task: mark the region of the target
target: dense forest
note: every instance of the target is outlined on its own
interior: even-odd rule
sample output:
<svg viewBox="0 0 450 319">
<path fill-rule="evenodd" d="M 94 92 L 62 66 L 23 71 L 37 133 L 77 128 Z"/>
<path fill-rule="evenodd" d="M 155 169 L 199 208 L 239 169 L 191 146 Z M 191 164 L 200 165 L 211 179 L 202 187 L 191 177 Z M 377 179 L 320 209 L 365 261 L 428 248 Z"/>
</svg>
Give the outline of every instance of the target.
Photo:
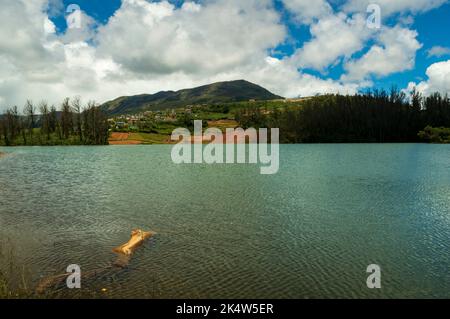
<svg viewBox="0 0 450 319">
<path fill-rule="evenodd" d="M 37 106 L 28 100 L 21 113 L 17 107 L 10 108 L 2 115 L 0 115 L 0 145 L 10 146 L 29 145 L 104 145 L 108 144 L 109 128 L 106 115 L 96 106 L 94 102 L 90 102 L 84 107 L 82 106 L 79 98 L 76 98 L 71 101 L 67 98 L 62 103 L 59 110 L 54 106 L 49 107 L 46 102 L 42 102 Z"/>
<path fill-rule="evenodd" d="M 280 129 L 280 142 L 285 143 L 357 143 L 364 142 L 375 143 L 404 142 L 445 142 L 449 131 L 443 128 L 450 128 L 450 97 L 436 93 L 426 97 L 417 92 L 412 92 L 410 96 L 394 88 L 390 92 L 382 91 L 372 91 L 355 95 L 329 95 L 319 96 L 307 99 L 300 104 L 292 106 L 287 103 L 283 106 L 269 111 L 256 107 L 249 106 L 240 110 L 236 114 L 236 119 L 242 127 L 264 127 Z"/>
</svg>

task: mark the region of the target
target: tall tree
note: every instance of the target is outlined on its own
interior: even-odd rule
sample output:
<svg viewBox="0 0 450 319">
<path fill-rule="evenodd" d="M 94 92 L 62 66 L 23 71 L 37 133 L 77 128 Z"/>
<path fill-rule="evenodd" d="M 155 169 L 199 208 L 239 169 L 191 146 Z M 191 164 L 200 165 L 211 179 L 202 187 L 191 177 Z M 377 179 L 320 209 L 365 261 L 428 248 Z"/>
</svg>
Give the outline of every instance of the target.
<svg viewBox="0 0 450 319">
<path fill-rule="evenodd" d="M 15 107 L 7 109 L 6 113 L 1 118 L 3 136 L 5 143 L 5 145 L 9 146 L 14 145 L 16 138 L 20 133 L 20 127 L 18 111 L 16 105 Z"/>
<path fill-rule="evenodd" d="M 49 120 L 49 128 L 51 133 L 55 133 L 56 132 L 59 125 L 58 120 L 57 111 L 55 106 L 53 104 L 50 109 Z M 61 140 L 61 136 L 58 134 L 60 138 Z"/>
<path fill-rule="evenodd" d="M 45 135 L 47 141 L 50 140 L 51 127 L 50 112 L 47 102 L 42 101 L 39 106 L 39 110 L 41 114 L 41 133 Z"/>
<path fill-rule="evenodd" d="M 27 120 L 27 127 L 31 141 L 32 144 L 33 142 L 33 132 L 35 125 L 35 107 L 32 102 L 31 100 L 27 100 L 27 101 L 24 107 L 23 113 Z"/>
<path fill-rule="evenodd" d="M 8 136 L 9 134 L 7 126 L 7 120 L 6 113 L 2 113 L 4 114 L 0 115 L 0 145 L 3 138 L 5 145 L 9 146 Z"/>
<path fill-rule="evenodd" d="M 72 104 L 72 108 L 75 115 L 75 129 L 80 141 L 81 143 L 83 140 L 83 128 L 82 117 L 82 113 L 81 98 L 77 97 L 73 100 Z"/>
<path fill-rule="evenodd" d="M 70 103 L 70 99 L 66 98 L 63 102 L 61 108 L 61 124 L 62 134 L 65 139 L 69 138 L 73 131 L 73 115 L 71 109 Z"/>
</svg>

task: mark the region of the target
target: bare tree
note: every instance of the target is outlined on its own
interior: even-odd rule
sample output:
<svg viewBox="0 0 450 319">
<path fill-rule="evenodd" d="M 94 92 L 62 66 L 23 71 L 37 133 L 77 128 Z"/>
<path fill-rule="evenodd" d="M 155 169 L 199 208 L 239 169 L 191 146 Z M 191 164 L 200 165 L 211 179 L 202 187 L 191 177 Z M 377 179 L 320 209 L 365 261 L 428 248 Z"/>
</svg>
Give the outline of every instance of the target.
<svg viewBox="0 0 450 319">
<path fill-rule="evenodd" d="M 84 141 L 83 140 L 83 134 L 82 115 L 82 110 L 81 101 L 80 97 L 77 97 L 73 100 L 72 105 L 72 109 L 75 115 L 75 127 L 76 133 L 79 137 L 80 142 Z"/>
<path fill-rule="evenodd" d="M 87 106 L 83 113 L 84 135 L 84 143 L 92 145 L 104 145 L 108 144 L 109 128 L 106 115 L 102 111 L 96 104 L 94 101 L 90 101 Z"/>
<path fill-rule="evenodd" d="M 6 113 L 2 113 L 4 114 L 0 115 L 0 143 L 3 138 L 4 141 L 6 146 L 7 145 L 8 147 L 8 132 L 6 123 Z"/>
<path fill-rule="evenodd" d="M 32 102 L 33 101 L 27 100 L 26 104 L 25 104 L 23 113 L 27 119 L 27 128 L 28 128 L 31 141 L 33 143 L 32 138 L 33 140 L 33 130 L 35 126 L 35 107 Z"/>
<path fill-rule="evenodd" d="M 28 129 L 27 129 L 29 125 L 28 122 L 28 118 L 24 116 L 23 116 L 18 119 L 19 130 L 22 134 L 23 144 L 26 145 L 27 145 L 27 140 L 28 140 L 27 136 L 28 132 Z"/>
<path fill-rule="evenodd" d="M 68 139 L 73 131 L 73 116 L 70 105 L 70 100 L 71 99 L 67 98 L 63 101 L 61 109 L 62 112 L 61 117 L 61 122 L 62 134 L 65 139 Z"/>
<path fill-rule="evenodd" d="M 10 145 L 14 145 L 14 142 L 17 136 L 20 132 L 20 127 L 18 111 L 16 105 L 15 107 L 8 109 L 1 119 L 3 136 L 5 141 L 5 145 L 10 146 Z"/>
<path fill-rule="evenodd" d="M 49 120 L 49 128 L 51 133 L 55 133 L 57 130 L 59 125 L 58 120 L 57 111 L 55 106 L 53 104 L 50 109 Z M 60 137 L 61 139 L 61 136 Z"/>
<path fill-rule="evenodd" d="M 10 126 L 11 136 L 11 140 L 14 141 L 18 135 L 19 135 L 21 130 L 20 123 L 20 118 L 17 105 L 16 107 L 15 105 L 11 110 L 10 113 L 10 122 L 9 120 Z"/>
<path fill-rule="evenodd" d="M 46 135 L 47 142 L 49 139 L 50 141 L 50 135 L 51 131 L 50 124 L 50 112 L 48 106 L 48 104 L 44 101 L 42 101 L 39 106 L 39 110 L 41 114 L 41 133 L 45 135 Z"/>
</svg>

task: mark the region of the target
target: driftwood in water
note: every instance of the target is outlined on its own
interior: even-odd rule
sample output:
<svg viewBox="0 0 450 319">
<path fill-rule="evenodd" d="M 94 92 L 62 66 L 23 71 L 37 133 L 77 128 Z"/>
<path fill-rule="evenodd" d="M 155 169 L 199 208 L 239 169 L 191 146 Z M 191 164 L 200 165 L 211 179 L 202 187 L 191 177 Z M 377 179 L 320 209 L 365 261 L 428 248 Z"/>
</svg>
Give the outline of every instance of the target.
<svg viewBox="0 0 450 319">
<path fill-rule="evenodd" d="M 113 251 L 116 253 L 123 254 L 128 256 L 132 255 L 135 250 L 140 246 L 142 245 L 145 240 L 150 238 L 154 236 L 156 234 L 152 232 L 145 232 L 141 230 L 133 230 L 131 234 L 131 239 L 125 244 L 114 249 Z"/>
<path fill-rule="evenodd" d="M 82 281 L 97 277 L 111 270 L 118 270 L 126 268 L 130 261 L 132 255 L 138 247 L 139 247 L 148 239 L 154 236 L 157 233 L 151 232 L 145 232 L 141 230 L 133 230 L 131 234 L 131 239 L 125 244 L 114 249 L 113 251 L 119 255 L 116 261 L 109 266 L 99 269 L 81 273 Z M 45 293 L 49 288 L 56 287 L 63 285 L 64 283 L 71 274 L 69 272 L 64 274 L 48 277 L 40 281 L 36 288 L 36 292 L 39 294 Z"/>
</svg>

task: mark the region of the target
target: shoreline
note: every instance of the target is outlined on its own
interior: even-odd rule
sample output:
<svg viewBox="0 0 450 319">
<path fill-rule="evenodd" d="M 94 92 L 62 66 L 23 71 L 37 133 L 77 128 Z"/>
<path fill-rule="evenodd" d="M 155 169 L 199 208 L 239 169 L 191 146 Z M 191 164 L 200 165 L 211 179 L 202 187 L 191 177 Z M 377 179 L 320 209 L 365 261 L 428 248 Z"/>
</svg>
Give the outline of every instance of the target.
<svg viewBox="0 0 450 319">
<path fill-rule="evenodd" d="M 96 147 L 121 146 L 165 146 L 163 145 L 172 146 L 178 143 L 170 142 L 162 143 L 144 143 L 141 141 L 131 140 L 133 141 L 125 141 L 110 141 L 109 144 L 99 145 L 80 145 L 76 144 L 72 145 L 15 145 L 7 146 L 1 145 L 2 148 L 6 148 L 33 147 Z M 279 145 L 384 145 L 388 144 L 395 145 L 412 145 L 416 144 L 421 145 L 450 145 L 449 143 L 436 143 L 414 142 L 381 142 L 383 143 L 375 142 L 357 142 L 335 143 L 290 143 L 280 142 Z M 209 140 L 205 140 L 201 143 L 206 146 L 212 142 Z M 8 153 L 0 152 L 0 158 L 8 155 Z M 197 140 L 191 139 L 193 144 Z M 216 143 L 225 145 L 229 143 Z M 244 143 L 247 145 L 249 143 Z"/>
</svg>

